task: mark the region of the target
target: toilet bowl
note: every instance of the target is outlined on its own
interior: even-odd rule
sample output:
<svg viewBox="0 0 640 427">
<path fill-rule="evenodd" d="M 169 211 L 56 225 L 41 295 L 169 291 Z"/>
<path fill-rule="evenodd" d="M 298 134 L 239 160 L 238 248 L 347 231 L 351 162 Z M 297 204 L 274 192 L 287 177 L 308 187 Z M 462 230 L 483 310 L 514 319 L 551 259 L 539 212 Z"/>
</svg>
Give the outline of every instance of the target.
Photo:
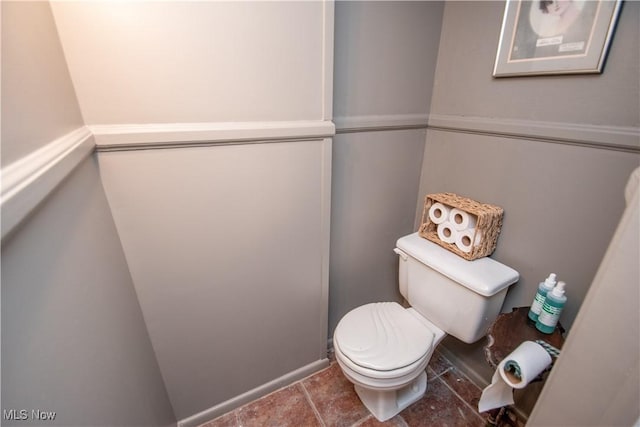
<svg viewBox="0 0 640 427">
<path fill-rule="evenodd" d="M 353 310 L 343 317 L 336 328 L 333 341 L 335 356 L 344 374 L 354 385 L 354 389 L 365 406 L 379 421 L 384 421 L 392 417 L 422 397 L 426 391 L 427 379 L 425 370 L 435 348 L 446 334 L 411 308 L 405 308 L 394 302 L 384 302 L 364 305 Z"/>
<path fill-rule="evenodd" d="M 435 349 L 447 334 L 467 343 L 473 343 L 485 335 L 488 325 L 495 320 L 501 309 L 508 287 L 519 279 L 519 275 L 515 270 L 487 257 L 472 261 L 468 261 L 425 239 L 415 233 L 398 239 L 394 252 L 399 255 L 399 291 L 411 307 L 406 308 L 395 302 L 369 303 L 351 310 L 338 322 L 333 337 L 333 345 L 336 359 L 346 378 L 354 384 L 355 391 L 366 408 L 381 422 L 391 418 L 413 403 L 422 398 L 427 388 L 426 367 Z"/>
</svg>

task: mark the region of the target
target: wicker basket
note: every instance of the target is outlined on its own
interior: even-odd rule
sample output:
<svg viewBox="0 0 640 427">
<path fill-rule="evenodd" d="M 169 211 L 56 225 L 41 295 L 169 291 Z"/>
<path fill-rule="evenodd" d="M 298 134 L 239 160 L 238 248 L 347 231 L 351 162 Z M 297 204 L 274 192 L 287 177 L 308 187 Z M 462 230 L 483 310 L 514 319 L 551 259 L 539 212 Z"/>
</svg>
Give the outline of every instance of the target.
<svg viewBox="0 0 640 427">
<path fill-rule="evenodd" d="M 428 194 L 425 199 L 421 225 L 419 229 L 419 235 L 443 247 L 465 259 L 472 260 L 490 255 L 495 250 L 498 236 L 502 227 L 503 209 L 495 205 L 485 204 L 451 193 L 438 193 L 436 194 Z M 429 211 L 432 205 L 437 202 L 441 203 L 447 207 L 459 209 L 475 217 L 475 232 L 472 236 L 471 242 L 471 249 L 467 252 L 463 251 L 456 244 L 443 242 L 438 236 L 437 229 L 438 225 L 430 220 Z"/>
</svg>

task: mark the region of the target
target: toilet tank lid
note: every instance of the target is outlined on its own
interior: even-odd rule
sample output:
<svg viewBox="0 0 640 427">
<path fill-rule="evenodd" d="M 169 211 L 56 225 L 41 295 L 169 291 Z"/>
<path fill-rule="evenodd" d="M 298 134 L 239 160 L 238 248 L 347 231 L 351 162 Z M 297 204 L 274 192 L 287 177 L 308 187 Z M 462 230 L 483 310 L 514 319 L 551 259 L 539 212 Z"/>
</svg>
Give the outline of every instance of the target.
<svg viewBox="0 0 640 427">
<path fill-rule="evenodd" d="M 487 257 L 481 258 L 471 261 L 466 260 L 438 245 L 422 237 L 417 232 L 398 239 L 396 244 L 397 248 L 424 264 L 475 292 L 484 296 L 492 296 L 519 280 L 519 273 L 513 269 Z"/>
</svg>

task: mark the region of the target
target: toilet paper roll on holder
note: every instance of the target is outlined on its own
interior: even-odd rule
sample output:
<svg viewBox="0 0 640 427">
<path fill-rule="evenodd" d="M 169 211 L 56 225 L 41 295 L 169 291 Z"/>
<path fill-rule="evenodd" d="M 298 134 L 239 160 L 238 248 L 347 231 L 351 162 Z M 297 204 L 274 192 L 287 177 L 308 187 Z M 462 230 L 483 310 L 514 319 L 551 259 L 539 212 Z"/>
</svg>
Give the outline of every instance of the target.
<svg viewBox="0 0 640 427">
<path fill-rule="evenodd" d="M 527 322 L 528 307 L 516 307 L 511 313 L 501 313 L 489 328 L 487 334 L 487 343 L 484 348 L 485 357 L 491 368 L 496 369 L 502 360 L 519 346 L 523 341 L 533 341 L 539 343 L 552 357 L 552 366 L 560 351 L 564 343 L 564 329 L 560 323 L 553 334 L 548 335 L 540 333 L 537 329 Z M 547 370 L 546 370 L 535 380 L 539 381 Z"/>
<path fill-rule="evenodd" d="M 551 356 L 551 364 L 539 374 L 537 378 L 532 381 L 542 381 L 542 375 L 547 372 L 550 371 L 555 361 L 560 354 L 560 350 L 543 340 L 536 340 L 535 343 L 543 347 L 546 352 Z M 508 360 L 505 364 L 503 369 L 506 375 L 514 382 L 518 382 L 522 380 L 522 375 L 520 366 L 512 360 Z"/>
<path fill-rule="evenodd" d="M 539 344 L 547 350 L 551 356 L 552 361 L 549 367 L 531 382 L 545 381 L 546 372 L 552 367 L 563 345 L 565 331 L 560 322 L 552 335 L 543 335 L 533 326 L 527 323 L 529 307 L 516 307 L 509 313 L 501 313 L 489 328 L 487 334 L 487 343 L 484 348 L 486 360 L 492 368 L 496 369 L 502 360 L 524 341 L 530 340 Z M 497 426 L 503 419 L 515 417 L 505 406 L 501 408 L 490 410 L 487 422 L 489 426 Z"/>
</svg>

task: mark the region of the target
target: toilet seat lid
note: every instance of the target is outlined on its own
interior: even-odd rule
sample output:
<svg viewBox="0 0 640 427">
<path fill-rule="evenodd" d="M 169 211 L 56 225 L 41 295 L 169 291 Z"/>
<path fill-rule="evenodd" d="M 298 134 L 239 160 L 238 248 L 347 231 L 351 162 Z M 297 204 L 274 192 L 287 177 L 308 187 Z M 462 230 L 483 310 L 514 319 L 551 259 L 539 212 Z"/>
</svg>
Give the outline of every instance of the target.
<svg viewBox="0 0 640 427">
<path fill-rule="evenodd" d="M 434 333 L 423 323 L 406 309 L 394 302 L 385 302 L 367 304 L 353 309 L 342 318 L 336 328 L 334 335 L 334 339 L 337 343 L 342 354 L 347 357 L 354 363 L 365 368 L 381 371 L 388 371 L 398 369 L 412 364 L 422 358 L 430 351 L 434 338 Z"/>
</svg>

